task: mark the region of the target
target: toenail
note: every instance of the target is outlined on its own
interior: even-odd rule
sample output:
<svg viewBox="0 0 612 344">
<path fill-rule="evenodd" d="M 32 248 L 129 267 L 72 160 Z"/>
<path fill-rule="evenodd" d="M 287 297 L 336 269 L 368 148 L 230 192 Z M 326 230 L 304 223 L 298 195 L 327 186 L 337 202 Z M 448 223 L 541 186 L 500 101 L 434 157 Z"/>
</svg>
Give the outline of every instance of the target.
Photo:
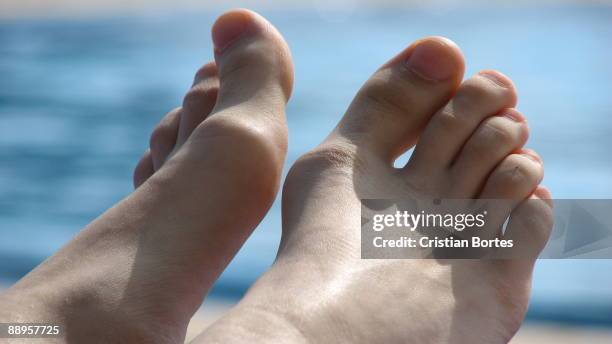
<svg viewBox="0 0 612 344">
<path fill-rule="evenodd" d="M 215 49 L 215 51 L 219 53 L 223 51 L 241 36 L 246 30 L 249 20 L 248 13 L 241 11 L 235 11 L 226 13 L 219 17 L 213 26 L 212 33 L 212 37 Z"/>
<path fill-rule="evenodd" d="M 435 81 L 442 81 L 450 78 L 455 75 L 459 67 L 456 56 L 449 52 L 450 41 L 448 43 L 438 40 L 430 39 L 419 42 L 416 46 L 406 62 L 407 67 L 415 73 L 425 79 Z"/>
<path fill-rule="evenodd" d="M 506 112 L 502 115 L 504 116 L 516 122 L 517 122 L 521 123 L 525 121 L 525 117 L 517 111 L 511 110 Z"/>
<path fill-rule="evenodd" d="M 522 153 L 522 155 L 528 158 L 533 161 L 537 162 L 538 164 L 542 164 L 542 161 L 540 157 L 533 151 L 529 149 L 523 149 L 521 153 Z"/>
<path fill-rule="evenodd" d="M 506 76 L 499 72 L 491 70 L 486 70 L 478 73 L 479 75 L 484 77 L 488 79 L 498 85 L 504 88 L 512 88 L 513 84 L 511 80 Z"/>
<path fill-rule="evenodd" d="M 552 195 L 548 188 L 540 185 L 533 193 L 541 199 L 547 201 L 548 205 L 552 205 L 552 202 L 550 200 L 552 199 Z"/>
</svg>

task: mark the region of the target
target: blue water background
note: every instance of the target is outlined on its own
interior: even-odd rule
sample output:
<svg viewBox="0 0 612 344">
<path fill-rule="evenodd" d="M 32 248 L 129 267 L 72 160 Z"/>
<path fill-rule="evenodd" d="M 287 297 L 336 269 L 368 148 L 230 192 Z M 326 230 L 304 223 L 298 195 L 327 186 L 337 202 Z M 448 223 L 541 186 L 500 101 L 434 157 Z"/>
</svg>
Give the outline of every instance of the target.
<svg viewBox="0 0 612 344">
<path fill-rule="evenodd" d="M 219 11 L 121 16 L 109 18 L 0 21 L 0 281 L 11 284 L 70 239 L 81 228 L 131 191 L 132 169 L 147 145 L 149 133 L 165 112 L 179 105 L 197 67 L 212 59 L 209 29 Z M 263 12 L 284 34 L 292 49 L 296 72 L 294 95 L 289 105 L 290 149 L 285 171 L 297 157 L 318 143 L 333 127 L 360 86 L 376 68 L 415 39 L 428 35 L 444 35 L 459 43 L 467 58 L 467 76 L 483 69 L 499 69 L 514 79 L 520 94 L 519 109 L 528 116 L 532 134 L 528 145 L 542 154 L 546 168 L 545 183 L 557 198 L 612 198 L 612 66 L 612 8 L 591 6 L 528 7 L 520 8 L 430 8 L 363 10 L 336 13 L 313 10 Z M 612 260 L 564 261 L 540 261 L 536 270 L 530 318 L 612 325 Z M 221 278 L 210 297 L 237 299 L 273 261 L 280 236 L 280 208 L 278 200 L 252 237 Z"/>
</svg>

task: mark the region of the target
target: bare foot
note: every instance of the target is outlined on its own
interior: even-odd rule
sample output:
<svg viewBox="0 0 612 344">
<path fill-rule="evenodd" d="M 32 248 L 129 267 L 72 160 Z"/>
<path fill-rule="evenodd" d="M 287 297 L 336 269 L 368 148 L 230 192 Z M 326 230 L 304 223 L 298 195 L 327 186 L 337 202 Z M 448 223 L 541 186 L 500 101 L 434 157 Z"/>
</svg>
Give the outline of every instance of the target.
<svg viewBox="0 0 612 344">
<path fill-rule="evenodd" d="M 213 283 L 268 210 L 277 192 L 287 145 L 287 134 L 284 109 L 292 88 L 293 72 L 289 50 L 281 35 L 263 18 L 245 9 L 225 13 L 218 19 L 212 30 L 216 63 L 207 64 L 196 74 L 193 86 L 184 98 L 183 106 L 167 114 L 152 134 L 150 147 L 136 169 L 134 178 L 137 190 L 94 221 L 63 248 L 12 287 L 1 299 L 0 322 L 50 322 L 64 326 L 66 333 L 65 341 L 73 343 L 176 343 L 183 342 L 187 324 Z"/>
<path fill-rule="evenodd" d="M 539 251 L 545 243 L 552 223 L 552 210 L 548 202 L 536 200 L 551 198 L 548 190 L 538 187 L 543 175 L 542 163 L 535 152 L 521 149 L 529 136 L 525 118 L 514 108 L 517 97 L 512 82 L 500 73 L 492 71 L 481 72 L 461 84 L 464 67 L 463 58 L 458 48 L 449 40 L 433 37 L 417 42 L 379 69 L 361 89 L 338 126 L 321 145 L 299 159 L 290 171 L 283 189 L 283 235 L 278 257 L 272 268 L 257 282 L 238 306 L 199 337 L 202 343 L 257 340 L 261 342 L 418 343 L 506 343 L 518 329 L 527 310 L 534 259 L 510 260 L 360 260 L 360 199 L 407 195 L 416 198 L 485 198 L 515 200 L 512 209 L 502 216 L 511 216 L 507 232 L 530 237 L 535 250 Z M 417 144 L 406 167 L 394 169 L 393 162 L 403 152 Z"/>
</svg>

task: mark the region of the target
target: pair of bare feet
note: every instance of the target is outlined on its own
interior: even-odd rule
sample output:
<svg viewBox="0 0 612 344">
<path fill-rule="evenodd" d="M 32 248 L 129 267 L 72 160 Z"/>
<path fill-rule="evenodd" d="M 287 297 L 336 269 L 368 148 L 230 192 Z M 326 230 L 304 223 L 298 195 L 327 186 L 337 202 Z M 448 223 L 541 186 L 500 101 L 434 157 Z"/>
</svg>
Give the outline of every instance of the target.
<svg viewBox="0 0 612 344">
<path fill-rule="evenodd" d="M 534 259 L 512 260 L 360 260 L 360 200 L 393 194 L 449 198 L 488 198 L 517 200 L 506 216 L 510 216 L 509 229 L 528 237 L 536 250 L 545 244 L 552 222 L 549 191 L 539 186 L 544 171 L 537 153 L 522 148 L 529 134 L 525 118 L 513 108 L 518 100 L 510 79 L 495 71 L 482 72 L 463 82 L 464 62 L 458 47 L 448 40 L 432 36 L 414 43 L 377 70 L 361 89 L 336 128 L 323 143 L 300 158 L 291 169 L 283 188 L 283 237 L 276 261 L 234 309 L 199 336 L 194 342 L 327 342 L 506 343 L 520 327 L 528 304 Z M 150 147 L 135 170 L 136 191 L 87 226 L 77 237 L 1 296 L 0 322 L 55 322 L 64 326 L 66 337 L 61 341 L 79 343 L 181 343 L 188 323 L 209 289 L 267 211 L 278 190 L 287 143 L 284 109 L 292 88 L 292 65 L 289 49 L 279 33 L 264 19 L 250 11 L 238 10 L 221 15 L 212 29 L 216 61 L 201 68 L 181 107 L 167 114 L 152 134 Z M 407 166 L 394 169 L 393 162 L 402 152 L 417 145 Z"/>
</svg>

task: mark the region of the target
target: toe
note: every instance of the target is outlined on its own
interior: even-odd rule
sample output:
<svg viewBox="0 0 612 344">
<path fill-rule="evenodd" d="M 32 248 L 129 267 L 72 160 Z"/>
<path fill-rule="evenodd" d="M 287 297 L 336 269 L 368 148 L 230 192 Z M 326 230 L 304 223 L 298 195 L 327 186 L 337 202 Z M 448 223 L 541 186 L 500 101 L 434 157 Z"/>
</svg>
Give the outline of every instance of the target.
<svg viewBox="0 0 612 344">
<path fill-rule="evenodd" d="M 520 153 L 508 155 L 490 175 L 480 195 L 480 199 L 496 199 L 521 200 L 525 199 L 537 186 L 543 178 L 543 166 L 540 157 L 533 150 L 523 149 Z"/>
<path fill-rule="evenodd" d="M 241 9 L 227 12 L 218 18 L 212 29 L 212 36 L 215 47 L 215 57 L 219 71 L 220 87 L 216 112 L 238 105 L 245 106 L 256 106 L 258 110 L 265 107 L 270 111 L 283 112 L 286 103 L 291 93 L 293 81 L 293 69 L 288 46 L 278 31 L 267 21 L 256 13 Z"/>
<path fill-rule="evenodd" d="M 473 198 L 480 189 L 491 172 L 507 155 L 523 146 L 528 138 L 528 129 L 524 117 L 517 111 L 513 109 L 507 109 L 500 115 L 491 117 L 482 122 L 465 145 L 451 168 L 451 176 L 453 188 L 451 192 L 451 198 Z"/>
<path fill-rule="evenodd" d="M 154 170 L 156 171 L 161 167 L 173 150 L 176 143 L 180 119 L 183 113 L 179 107 L 167 113 L 153 131 L 150 138 L 150 148 L 153 166 Z"/>
<path fill-rule="evenodd" d="M 464 82 L 459 88 L 455 96 L 441 109 L 433 117 L 424 132 L 408 164 L 410 172 L 426 172 L 432 169 L 449 167 L 465 143 L 484 119 L 498 113 L 505 108 L 513 108 L 516 104 L 516 92 L 511 81 L 499 72 L 489 71 L 484 71 Z"/>
<path fill-rule="evenodd" d="M 154 172 L 153 163 L 150 148 L 144 154 L 138 163 L 134 171 L 133 180 L 134 188 L 137 188 L 149 178 Z"/>
<path fill-rule="evenodd" d="M 353 101 L 332 137 L 340 137 L 359 147 L 383 156 L 387 161 L 391 162 L 404 151 L 415 144 L 423 128 L 433 114 L 448 101 L 458 86 L 463 76 L 464 60 L 459 48 L 450 40 L 438 37 L 431 37 L 420 40 L 382 66 L 363 86 Z"/>
<path fill-rule="evenodd" d="M 528 198 L 531 193 L 536 189 L 543 177 L 543 166 L 540 158 L 534 151 L 523 149 L 519 153 L 508 155 L 496 168 L 489 177 L 479 197 L 480 199 L 491 200 L 488 212 L 488 228 L 501 228 L 510 213 L 519 203 Z"/>
<path fill-rule="evenodd" d="M 224 206 L 231 207 L 231 200 L 241 198 L 241 207 L 255 210 L 244 216 L 245 221 L 252 221 L 267 210 L 277 193 L 287 146 L 287 130 L 285 116 L 285 106 L 291 91 L 292 83 L 292 64 L 287 45 L 276 29 L 267 21 L 259 15 L 247 10 L 232 10 L 220 16 L 212 27 L 212 37 L 215 48 L 215 63 L 204 66 L 196 76 L 195 85 L 188 94 L 181 110 L 180 135 L 188 137 L 179 150 L 175 149 L 172 159 L 153 177 L 160 185 L 179 188 L 184 201 L 180 210 L 195 219 L 202 216 L 202 204 L 210 201 L 211 190 L 222 190 L 224 196 L 214 202 L 215 209 L 220 209 Z M 176 179 L 190 180 L 187 184 L 174 183 Z M 250 224 L 240 229 L 241 233 L 251 229 Z M 195 114 L 189 120 L 182 117 L 188 117 L 191 110 Z"/>
<path fill-rule="evenodd" d="M 554 218 L 553 207 L 550 191 L 544 187 L 539 186 L 528 199 L 519 204 L 515 210 L 511 213 L 504 239 L 513 241 L 513 247 L 504 253 L 500 252 L 500 257 L 512 259 L 507 264 L 507 266 L 516 270 L 521 271 L 530 272 L 534 262 L 545 246 L 552 230 Z"/>
<path fill-rule="evenodd" d="M 211 112 L 215 105 L 219 86 L 219 81 L 217 73 L 217 68 L 214 61 L 203 66 L 195 75 L 193 85 L 184 98 L 182 108 L 177 140 L 177 146 L 179 147 L 184 143 L 194 130 Z"/>
</svg>

